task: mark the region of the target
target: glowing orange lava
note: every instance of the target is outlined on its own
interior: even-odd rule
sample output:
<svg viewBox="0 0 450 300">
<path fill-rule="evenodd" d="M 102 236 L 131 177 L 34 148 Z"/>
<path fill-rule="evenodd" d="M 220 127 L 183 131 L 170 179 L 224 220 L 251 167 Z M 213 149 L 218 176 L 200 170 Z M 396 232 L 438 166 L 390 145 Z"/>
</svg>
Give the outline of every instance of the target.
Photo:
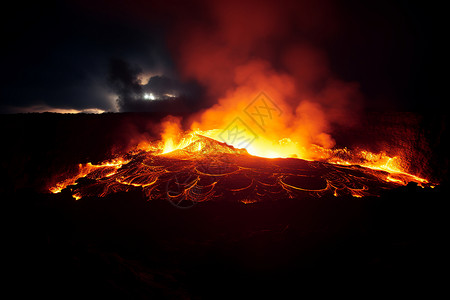
<svg viewBox="0 0 450 300">
<path fill-rule="evenodd" d="M 102 196 L 121 191 L 128 191 L 134 188 L 142 189 L 148 199 L 158 199 L 165 198 L 172 203 L 181 203 L 188 202 L 195 203 L 220 198 L 235 199 L 241 203 L 248 204 L 271 199 L 302 197 L 303 194 L 321 197 L 328 194 L 336 197 L 348 195 L 355 197 L 374 196 L 379 195 L 380 191 L 411 182 L 415 182 L 422 186 L 433 186 L 427 180 L 408 173 L 399 168 L 399 157 L 388 157 L 385 153 L 376 154 L 361 150 L 355 154 L 346 149 L 326 149 L 317 146 L 313 148 L 318 160 L 307 160 L 299 158 L 267 158 L 249 154 L 246 149 L 239 149 L 212 138 L 215 131 L 198 131 L 182 134 L 168 135 L 161 141 L 151 144 L 146 151 L 140 150 L 131 151 L 122 158 L 118 158 L 95 165 L 91 164 L 79 165 L 78 173 L 48 188 L 53 193 L 58 193 L 67 188 L 76 200 L 88 196 Z M 89 179 L 79 187 L 78 180 L 83 177 Z M 352 159 L 342 159 L 342 152 Z"/>
<path fill-rule="evenodd" d="M 78 164 L 78 172 L 75 176 L 70 176 L 66 179 L 62 181 L 57 183 L 53 186 L 49 188 L 49 191 L 53 193 L 59 193 L 68 186 L 72 185 L 76 185 L 79 178 L 85 177 L 89 175 L 94 173 L 95 171 L 100 172 L 106 177 L 112 176 L 122 165 L 127 163 L 127 161 L 121 158 L 117 158 L 112 160 L 106 161 L 98 165 L 94 165 L 90 163 L 84 164 Z M 73 197 L 77 200 L 81 198 L 80 194 L 76 196 Z"/>
<path fill-rule="evenodd" d="M 298 144 L 287 138 L 272 142 L 264 138 L 259 142 L 255 142 L 244 149 L 251 155 L 266 158 L 300 158 L 306 160 L 318 160 L 340 165 L 357 165 L 375 170 L 385 171 L 391 174 L 384 179 L 387 181 L 406 184 L 410 181 L 416 182 L 420 185 L 430 183 L 426 179 L 410 174 L 402 168 L 401 159 L 399 156 L 390 157 L 383 152 L 379 153 L 374 153 L 363 150 L 351 153 L 346 149 L 328 149 L 315 145 L 310 147 L 307 151 L 298 147 Z M 177 139 L 176 137 L 180 136 L 180 132 L 172 131 L 173 135 L 163 135 L 163 142 L 164 146 L 162 152 L 164 154 L 177 150 L 183 149 L 194 143 L 203 136 L 222 142 L 219 136 L 221 130 L 216 129 L 205 131 L 198 130 L 190 132 Z M 346 159 L 340 158 L 337 154 L 346 152 Z M 228 144 L 238 149 L 240 147 L 237 143 Z M 198 151 L 202 150 L 200 142 L 198 145 Z"/>
</svg>

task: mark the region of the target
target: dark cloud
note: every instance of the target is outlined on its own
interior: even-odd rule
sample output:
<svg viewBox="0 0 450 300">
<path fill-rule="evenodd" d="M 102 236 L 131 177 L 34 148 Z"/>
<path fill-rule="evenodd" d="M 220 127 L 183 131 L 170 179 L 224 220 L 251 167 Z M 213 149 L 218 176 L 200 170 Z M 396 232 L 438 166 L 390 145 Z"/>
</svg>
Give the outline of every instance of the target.
<svg viewBox="0 0 450 300">
<path fill-rule="evenodd" d="M 144 87 L 145 92 L 151 94 L 157 99 L 162 99 L 170 97 L 176 97 L 180 95 L 180 94 L 184 94 L 184 89 L 183 85 L 167 77 L 163 76 L 152 76 Z"/>
<path fill-rule="evenodd" d="M 69 2 L 44 3 L 30 3 L 25 10 L 20 4 L 8 7 L 8 16 L 2 19 L 2 36 L 5 42 L 0 59 L 2 67 L 0 74 L 0 112 L 15 111 L 10 108 L 43 106 L 81 110 L 88 108 L 96 108 L 108 111 L 117 111 L 115 97 L 108 85 L 108 70 L 111 57 L 119 57 L 138 65 L 145 71 L 166 74 L 176 73 L 170 57 L 165 49 L 163 32 L 156 27 L 141 27 L 137 24 L 132 24 L 97 13 L 92 13 L 81 7 Z"/>
<path fill-rule="evenodd" d="M 143 96 L 143 90 L 139 80 L 138 75 L 143 72 L 137 67 L 133 67 L 125 61 L 118 59 L 111 59 L 110 63 L 108 79 L 113 90 L 118 96 L 117 103 L 119 107 L 123 107 L 132 102 L 142 100 Z"/>
<path fill-rule="evenodd" d="M 117 107 L 120 112 L 137 111 L 143 111 L 162 112 L 170 114 L 175 114 L 192 112 L 198 107 L 200 96 L 199 88 L 193 84 L 183 83 L 175 79 L 158 75 L 150 77 L 147 83 L 143 82 L 140 77 L 143 73 L 142 68 L 136 65 L 134 66 L 124 60 L 115 58 L 110 60 L 108 76 L 109 85 L 111 89 L 117 97 Z"/>
</svg>

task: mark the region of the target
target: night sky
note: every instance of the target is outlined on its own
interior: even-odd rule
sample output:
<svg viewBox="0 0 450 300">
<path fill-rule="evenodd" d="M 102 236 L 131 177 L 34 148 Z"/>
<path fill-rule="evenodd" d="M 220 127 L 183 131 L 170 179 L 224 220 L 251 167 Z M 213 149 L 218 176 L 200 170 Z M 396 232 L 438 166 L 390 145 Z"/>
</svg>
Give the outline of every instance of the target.
<svg viewBox="0 0 450 300">
<path fill-rule="evenodd" d="M 0 105 L 0 113 L 56 111 L 62 112 L 141 111 L 161 110 L 167 103 L 176 99 L 191 111 L 210 106 L 225 93 L 233 69 L 251 59 L 264 59 L 275 71 L 292 73 L 298 82 L 308 84 L 310 78 L 301 72 L 302 68 L 309 74 L 314 73 L 325 60 L 327 72 L 342 81 L 356 83 L 364 101 L 364 108 L 369 110 L 434 111 L 442 107 L 445 94 L 447 56 L 444 9 L 438 5 L 427 2 L 424 6 L 403 1 L 259 1 L 200 1 L 36 1 L 32 3 L 16 2 L 2 8 L 2 39 Z M 295 49 L 299 45 L 309 45 L 306 58 L 285 59 L 288 55 L 286 49 Z M 308 62 L 319 52 L 321 64 Z M 298 56 L 305 51 L 290 51 Z M 320 80 L 316 78 L 311 84 L 319 84 Z"/>
</svg>

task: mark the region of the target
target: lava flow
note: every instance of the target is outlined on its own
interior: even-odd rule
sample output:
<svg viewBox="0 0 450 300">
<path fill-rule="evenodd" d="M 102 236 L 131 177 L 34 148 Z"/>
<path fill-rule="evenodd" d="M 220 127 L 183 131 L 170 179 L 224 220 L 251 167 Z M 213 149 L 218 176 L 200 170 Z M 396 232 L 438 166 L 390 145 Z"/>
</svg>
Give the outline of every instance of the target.
<svg viewBox="0 0 450 300">
<path fill-rule="evenodd" d="M 51 193 L 58 193 L 64 190 L 70 192 L 75 199 L 86 197 L 103 197 L 110 194 L 138 189 L 142 190 L 147 199 L 166 199 L 177 206 L 188 207 L 198 202 L 217 200 L 239 201 L 246 204 L 269 200 L 300 198 L 305 195 L 320 197 L 325 195 L 362 197 L 379 195 L 384 190 L 394 188 L 412 181 L 422 186 L 432 186 L 428 181 L 396 169 L 391 165 L 394 158 L 378 157 L 378 163 L 371 165 L 358 165 L 330 156 L 330 150 L 322 149 L 322 156 L 328 156 L 328 162 L 324 159 L 313 161 L 296 158 L 267 158 L 250 155 L 245 149 L 239 149 L 192 131 L 183 136 L 177 144 L 172 139 L 156 143 L 144 150 L 132 150 L 122 157 L 96 165 L 91 164 L 79 165 L 79 172 L 50 187 Z"/>
</svg>

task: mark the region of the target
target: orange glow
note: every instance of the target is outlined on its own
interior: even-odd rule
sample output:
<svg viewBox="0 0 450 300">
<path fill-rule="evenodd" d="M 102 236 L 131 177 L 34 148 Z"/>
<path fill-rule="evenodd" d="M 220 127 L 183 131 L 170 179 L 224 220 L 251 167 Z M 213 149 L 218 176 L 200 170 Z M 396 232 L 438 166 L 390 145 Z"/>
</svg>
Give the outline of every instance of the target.
<svg viewBox="0 0 450 300">
<path fill-rule="evenodd" d="M 401 169 L 401 159 L 397 157 L 390 157 L 383 153 L 378 154 L 365 151 L 351 151 L 347 149 L 328 149 L 312 145 L 310 149 L 318 161 L 309 161 L 295 158 L 262 160 L 256 156 L 250 154 L 244 149 L 237 149 L 213 138 L 221 130 L 204 131 L 178 132 L 179 125 L 168 122 L 162 140 L 150 143 L 146 150 L 132 150 L 126 155 L 127 159 L 118 158 L 95 165 L 89 163 L 79 166 L 78 173 L 54 184 L 49 190 L 53 193 L 58 193 L 67 187 L 75 200 L 87 196 L 104 196 L 119 191 L 127 191 L 134 188 L 142 188 L 148 199 L 165 197 L 172 202 L 184 200 L 195 203 L 219 197 L 224 193 L 231 193 L 231 199 L 240 194 L 240 202 L 244 204 L 255 203 L 267 199 L 282 197 L 292 198 L 307 194 L 320 197 L 324 195 L 361 197 L 378 195 L 377 189 L 384 189 L 406 184 L 412 181 L 422 186 L 431 186 L 427 180 L 408 173 Z M 84 177 L 93 180 L 78 187 L 77 179 Z"/>
<path fill-rule="evenodd" d="M 280 195 L 291 197 L 297 193 L 308 193 L 320 196 L 327 193 L 335 196 L 348 195 L 359 197 L 371 195 L 367 182 L 387 188 L 405 185 L 412 180 L 422 186 L 431 186 L 427 180 L 410 173 L 403 154 L 385 152 L 375 153 L 362 149 L 338 149 L 332 135 L 335 128 L 344 131 L 358 125 L 363 99 L 357 82 L 349 82 L 339 79 L 332 69 L 324 51 L 303 39 L 295 39 L 286 44 L 279 42 L 292 33 L 286 21 L 294 21 L 296 34 L 302 28 L 316 28 L 318 18 L 325 24 L 324 37 L 332 33 L 333 15 L 321 9 L 318 15 L 312 15 L 308 5 L 293 16 L 289 5 L 274 5 L 266 1 L 254 1 L 259 5 L 251 5 L 246 1 L 209 1 L 204 8 L 211 13 L 207 26 L 186 26 L 175 23 L 168 41 L 182 80 L 194 80 L 204 88 L 205 102 L 196 107 L 207 107 L 185 118 L 168 116 L 156 127 L 160 137 L 159 141 L 138 140 L 137 147 L 127 154 L 132 160 L 121 159 L 117 162 L 80 165 L 78 173 L 54 184 L 49 190 L 55 194 L 76 183 L 82 177 L 93 179 L 101 187 L 92 194 L 103 196 L 117 190 L 126 191 L 135 187 L 143 189 L 149 199 L 160 197 L 163 189 L 172 188 L 169 198 L 195 199 L 199 202 L 216 197 L 214 188 L 222 178 L 242 175 L 228 191 L 237 193 L 255 188 L 254 193 L 242 196 L 241 203 L 251 203 L 262 197 L 258 189 L 273 188 Z M 309 173 L 299 167 L 293 171 L 308 174 L 303 176 L 293 174 L 277 165 L 280 160 L 298 166 L 306 165 L 309 171 L 318 165 L 324 173 L 310 178 L 310 182 L 304 182 Z M 275 169 L 263 172 L 248 166 L 249 161 L 269 165 Z M 152 74 L 143 74 L 138 79 L 143 86 Z M 155 96 L 150 93 L 143 96 L 151 101 Z M 231 157 L 236 160 L 229 164 L 223 159 Z M 207 171 L 199 167 L 199 163 L 208 165 Z M 130 161 L 129 169 L 121 167 Z M 172 176 L 176 177 L 175 183 L 171 181 Z M 142 153 L 138 160 L 132 159 Z M 271 159 L 261 161 L 258 157 Z M 261 179 L 258 174 L 268 177 Z"/>
<path fill-rule="evenodd" d="M 402 161 L 401 157 L 397 156 L 390 157 L 383 152 L 379 153 L 375 153 L 364 150 L 356 151 L 351 151 L 347 149 L 331 149 L 315 144 L 300 143 L 289 138 L 270 140 L 264 133 L 259 136 L 251 143 L 245 147 L 240 147 L 239 141 L 230 142 L 226 141 L 224 142 L 238 149 L 243 148 L 251 155 L 268 158 L 300 158 L 306 160 L 317 160 L 344 166 L 357 165 L 375 170 L 385 171 L 389 174 L 383 180 L 400 184 L 406 184 L 410 181 L 414 181 L 420 185 L 430 183 L 425 179 L 408 173 L 402 166 Z M 208 137 L 223 143 L 223 137 L 224 129 L 202 130 L 197 129 L 183 134 L 178 118 L 172 121 L 166 122 L 162 136 L 162 155 L 173 151 L 183 149 L 196 142 L 202 136 Z M 250 140 L 252 137 L 252 132 L 244 132 L 241 139 Z M 199 152 L 202 148 L 202 143 L 195 144 Z"/>
<path fill-rule="evenodd" d="M 160 124 L 161 140 L 152 142 L 148 141 L 141 141 L 124 157 L 132 157 L 136 154 L 146 152 L 152 157 L 149 162 L 136 165 L 129 169 L 121 167 L 131 161 L 122 157 L 95 165 L 89 163 L 79 166 L 78 173 L 52 185 L 49 189 L 52 193 L 59 193 L 64 189 L 76 184 L 79 178 L 86 177 L 90 179 L 108 181 L 109 185 L 95 195 L 104 196 L 114 191 L 137 187 L 145 188 L 151 196 L 154 186 L 174 172 L 164 164 L 155 166 L 154 159 L 174 159 L 190 160 L 194 163 L 220 155 L 240 155 L 275 159 L 280 158 L 296 158 L 303 161 L 326 163 L 340 166 L 331 177 L 324 176 L 322 184 L 309 186 L 297 182 L 298 178 L 292 175 L 274 174 L 268 176 L 277 180 L 269 185 L 282 190 L 291 197 L 293 193 L 311 193 L 317 195 L 330 192 L 335 196 L 350 195 L 357 197 L 372 195 L 365 184 L 354 178 L 339 173 L 339 170 L 349 169 L 354 171 L 361 167 L 368 168 L 364 172 L 392 186 L 405 185 L 412 181 L 422 186 L 429 186 L 429 181 L 408 172 L 401 156 L 390 156 L 383 152 L 375 153 L 364 150 L 339 149 L 334 147 L 335 143 L 328 131 L 330 126 L 326 110 L 317 102 L 306 100 L 294 102 L 295 88 L 289 77 L 272 71 L 264 62 L 254 62 L 240 68 L 235 80 L 239 85 L 230 91 L 213 106 L 188 120 L 169 116 Z M 229 176 L 243 172 L 244 167 L 236 166 L 219 174 L 210 171 L 206 172 L 194 165 L 195 177 L 186 179 L 192 180 L 188 186 L 182 184 L 185 191 L 168 195 L 170 199 L 184 197 L 201 200 L 212 197 L 215 185 L 222 176 Z M 241 192 L 256 184 L 260 184 L 267 187 L 264 182 L 248 181 L 248 176 L 242 179 L 243 186 L 231 187 L 229 192 Z M 249 198 L 245 198 L 241 203 L 249 203 L 261 196 L 257 193 Z M 199 178 L 203 176 L 209 177 L 205 186 Z M 209 191 L 199 196 L 196 189 Z M 191 127 L 190 131 L 183 131 L 183 124 Z M 78 199 L 86 194 L 75 193 L 74 198 Z M 257 92 L 264 86 L 269 87 L 263 92 Z M 254 69 L 262 71 L 255 76 Z M 132 169 L 139 174 L 132 174 Z M 354 180 L 356 184 L 349 184 Z"/>
<path fill-rule="evenodd" d="M 265 61 L 255 61 L 237 68 L 235 80 L 237 87 L 229 90 L 226 96 L 219 99 L 218 103 L 191 119 L 191 131 L 202 131 L 205 136 L 224 142 L 237 148 L 245 148 L 252 155 L 271 158 L 280 157 L 297 157 L 305 159 L 315 159 L 314 153 L 308 150 L 314 144 L 328 148 L 334 146 L 334 140 L 326 132 L 329 126 L 322 108 L 318 103 L 305 99 L 297 104 L 293 102 L 296 93 L 294 83 L 288 75 L 273 71 Z M 251 141 L 247 146 L 244 141 Z"/>
<path fill-rule="evenodd" d="M 241 200 L 241 203 L 246 204 L 250 204 L 258 202 L 256 200 L 248 199 L 243 199 L 245 200 Z"/>
<path fill-rule="evenodd" d="M 286 149 L 282 143 L 289 145 L 294 142 L 286 139 L 279 144 L 280 148 L 272 147 L 272 152 L 266 151 L 257 144 L 242 150 L 227 146 L 219 140 L 217 140 L 220 130 L 181 132 L 179 124 L 175 120 L 175 124 L 170 122 L 166 123 L 163 132 L 161 141 L 148 144 L 146 151 L 152 156 L 188 158 L 193 161 L 230 153 L 238 153 L 248 155 L 247 151 L 265 154 L 259 156 L 266 157 L 279 158 L 285 156 L 278 153 L 279 149 Z M 396 185 L 405 185 L 412 180 L 422 186 L 431 186 L 427 180 L 408 173 L 401 168 L 401 157 L 390 157 L 383 153 L 374 153 L 366 151 L 359 151 L 353 152 L 347 149 L 327 149 L 316 145 L 310 147 L 309 156 L 323 162 L 341 166 L 340 168 L 358 170 L 361 166 L 373 171 L 372 175 L 385 182 Z M 53 193 L 59 193 L 68 186 L 76 185 L 79 178 L 86 177 L 96 180 L 101 178 L 106 179 L 110 178 L 114 182 L 123 186 L 152 188 L 164 174 L 173 172 L 163 166 L 144 163 L 138 168 L 148 170 L 152 175 L 143 176 L 132 173 L 127 169 L 121 167 L 131 161 L 129 159 L 117 158 L 95 165 L 88 163 L 79 165 L 78 173 L 54 184 L 49 190 Z M 356 179 L 355 185 L 346 186 L 351 178 L 339 179 L 332 177 L 325 177 L 326 182 L 322 185 L 311 187 L 305 187 L 297 182 L 294 175 L 287 175 L 279 174 L 276 184 L 290 195 L 293 191 L 319 194 L 330 192 L 336 197 L 342 194 L 350 194 L 354 197 L 362 197 L 370 194 L 367 187 Z M 206 176 L 218 180 L 222 177 L 239 173 L 243 168 L 223 170 L 217 175 L 214 171 L 195 168 L 195 173 L 199 176 Z M 185 196 L 194 197 L 188 193 L 194 193 L 193 187 L 200 183 L 199 177 L 193 177 Z M 253 184 L 249 182 L 235 188 L 230 188 L 230 192 L 239 192 L 247 189 Z M 214 189 L 217 180 L 200 188 L 204 189 Z M 246 198 L 240 201 L 245 204 L 257 202 L 257 200 Z M 72 195 L 76 200 L 81 199 L 83 195 L 78 192 Z M 106 195 L 112 191 L 105 190 L 101 195 Z M 214 159 L 207 164 L 214 165 Z M 264 183 L 259 182 L 265 186 L 273 186 Z M 293 153 L 300 157 L 302 153 Z M 113 185 L 109 185 L 114 192 Z M 289 156 L 294 156 L 291 151 Z"/>
<path fill-rule="evenodd" d="M 66 179 L 57 183 L 53 186 L 49 188 L 49 191 L 53 193 L 59 193 L 67 187 L 72 185 L 76 185 L 79 178 L 85 177 L 92 172 L 97 169 L 104 169 L 109 171 L 103 175 L 106 177 L 112 176 L 122 165 L 128 163 L 128 161 L 126 161 L 121 158 L 117 158 L 112 160 L 106 161 L 98 165 L 94 165 L 90 163 L 84 164 L 78 164 L 78 173 L 74 176 L 70 176 Z M 77 200 L 82 197 L 79 195 L 74 195 L 74 198 Z"/>
</svg>

